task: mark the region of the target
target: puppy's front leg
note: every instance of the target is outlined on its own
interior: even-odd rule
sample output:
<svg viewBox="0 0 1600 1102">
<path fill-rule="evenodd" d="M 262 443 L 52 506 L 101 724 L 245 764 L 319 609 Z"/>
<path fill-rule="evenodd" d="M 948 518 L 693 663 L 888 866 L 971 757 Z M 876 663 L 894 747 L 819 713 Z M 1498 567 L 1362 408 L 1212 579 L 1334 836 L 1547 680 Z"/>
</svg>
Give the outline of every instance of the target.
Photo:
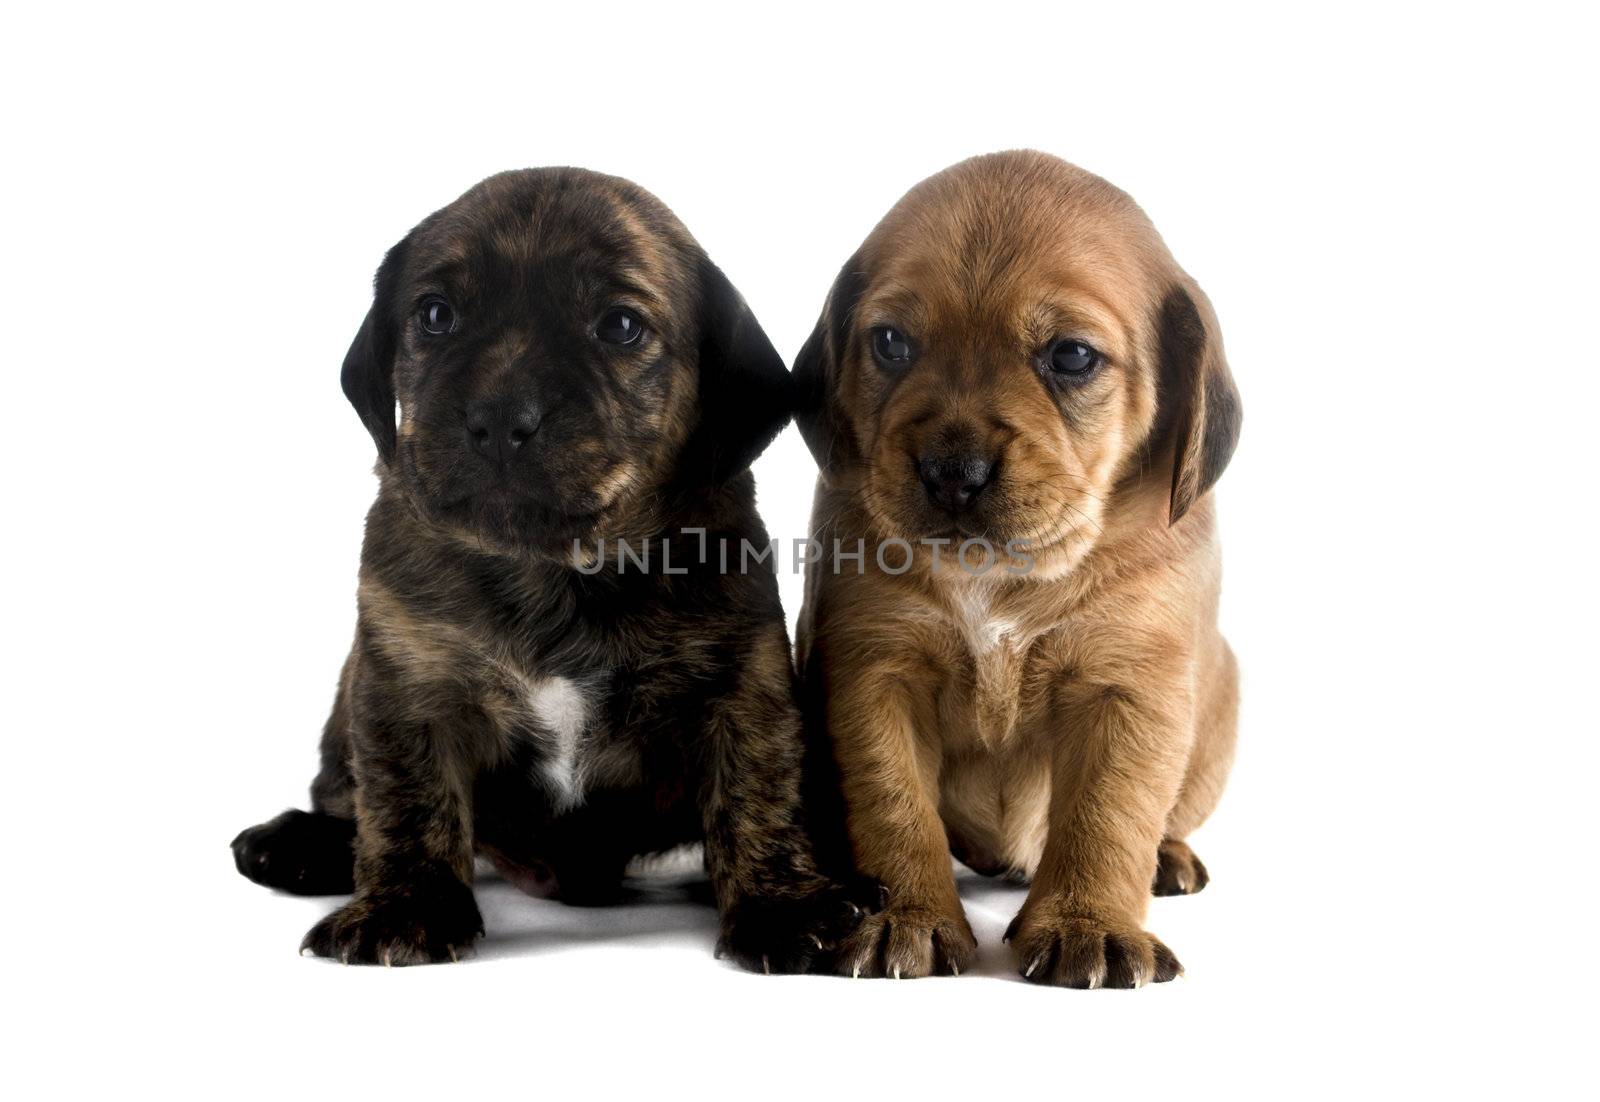
<svg viewBox="0 0 1600 1102">
<path fill-rule="evenodd" d="M 803 751 L 801 718 L 793 699 L 787 640 L 778 628 L 750 645 L 735 691 L 714 706 L 710 724 L 712 760 L 702 808 L 706 834 L 706 859 L 721 917 L 718 952 L 755 971 L 802 973 L 825 961 L 841 939 L 856 927 L 868 899 L 853 899 L 845 887 L 832 882 L 818 868 L 813 846 L 802 820 L 800 795 Z"/>
<path fill-rule="evenodd" d="M 1134 987 L 1170 980 L 1182 971 L 1172 951 L 1142 928 L 1164 823 L 1181 781 L 1189 721 L 1180 689 L 1164 694 L 1113 687 L 1074 685 L 1061 698 L 1067 726 L 1054 733 L 1051 806 L 1047 841 L 1026 902 L 1008 931 L 1022 974 L 1031 981 L 1079 988 Z"/>
<path fill-rule="evenodd" d="M 368 684 L 354 722 L 352 756 L 356 785 L 356 894 L 349 903 L 320 922 L 307 934 L 301 949 L 348 963 L 414 964 L 456 959 L 484 930 L 470 886 L 473 862 L 468 756 L 472 733 L 453 721 L 423 720 L 408 714 L 403 686 Z"/>
<path fill-rule="evenodd" d="M 828 670 L 834 688 L 828 696 L 827 721 L 841 772 L 853 849 L 859 871 L 885 885 L 885 909 L 868 917 L 840 950 L 840 970 L 854 976 L 920 977 L 936 973 L 958 974 L 969 966 L 977 945 L 956 891 L 947 836 L 938 812 L 939 756 L 937 747 L 917 739 L 909 688 L 903 681 L 850 671 L 842 662 Z"/>
</svg>

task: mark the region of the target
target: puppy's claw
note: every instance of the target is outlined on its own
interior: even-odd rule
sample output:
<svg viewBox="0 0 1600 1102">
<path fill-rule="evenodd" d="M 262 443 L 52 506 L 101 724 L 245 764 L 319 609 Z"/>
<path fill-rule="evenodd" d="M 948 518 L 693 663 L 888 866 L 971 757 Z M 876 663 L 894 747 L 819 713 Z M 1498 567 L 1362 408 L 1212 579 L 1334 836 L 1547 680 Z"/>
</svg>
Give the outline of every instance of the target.
<svg viewBox="0 0 1600 1102">
<path fill-rule="evenodd" d="M 893 970 L 893 978 L 897 980 L 902 978 L 901 972 L 901 968 L 897 965 Z"/>
<path fill-rule="evenodd" d="M 764 974 L 769 975 L 771 974 L 770 961 L 768 956 L 764 954 L 762 958 L 763 968 Z"/>
</svg>

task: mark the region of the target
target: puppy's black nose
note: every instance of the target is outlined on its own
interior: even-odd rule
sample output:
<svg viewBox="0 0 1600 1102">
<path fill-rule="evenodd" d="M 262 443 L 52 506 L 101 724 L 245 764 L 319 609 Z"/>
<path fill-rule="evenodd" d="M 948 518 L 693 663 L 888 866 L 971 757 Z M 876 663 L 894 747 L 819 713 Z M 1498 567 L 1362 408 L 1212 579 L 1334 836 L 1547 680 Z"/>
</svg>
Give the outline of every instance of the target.
<svg viewBox="0 0 1600 1102">
<path fill-rule="evenodd" d="M 919 476 L 931 501 L 940 508 L 951 513 L 959 513 L 969 509 L 992 477 L 993 463 L 984 457 L 973 454 L 939 457 L 925 457 L 918 461 Z"/>
<path fill-rule="evenodd" d="M 512 403 L 488 400 L 475 402 L 468 406 L 465 421 L 469 445 L 476 453 L 490 460 L 506 462 L 513 458 L 527 441 L 537 433 L 543 414 L 532 402 Z"/>
</svg>

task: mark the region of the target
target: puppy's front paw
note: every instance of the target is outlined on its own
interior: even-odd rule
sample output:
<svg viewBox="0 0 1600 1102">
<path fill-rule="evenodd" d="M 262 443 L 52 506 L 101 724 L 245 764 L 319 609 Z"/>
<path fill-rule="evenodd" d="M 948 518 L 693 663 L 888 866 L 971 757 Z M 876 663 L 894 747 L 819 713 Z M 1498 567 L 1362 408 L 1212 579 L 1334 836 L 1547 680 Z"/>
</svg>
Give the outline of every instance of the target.
<svg viewBox="0 0 1600 1102">
<path fill-rule="evenodd" d="M 470 889 L 458 880 L 443 880 L 379 895 L 361 895 L 320 921 L 306 936 L 300 949 L 347 963 L 379 964 L 396 966 L 457 960 L 483 932 L 482 919 Z"/>
<path fill-rule="evenodd" d="M 1050 907 L 1024 907 L 1005 934 L 1016 955 L 1020 973 L 1031 982 L 1083 989 L 1103 987 L 1136 988 L 1150 982 L 1167 982 L 1183 972 L 1180 962 L 1163 943 L 1134 924 L 1089 915 L 1054 912 Z"/>
<path fill-rule="evenodd" d="M 958 975 L 969 968 L 976 951 L 976 940 L 958 903 L 950 913 L 937 907 L 893 903 L 881 912 L 865 916 L 857 930 L 841 945 L 838 955 L 839 972 L 856 977 L 916 978 L 936 974 Z"/>
<path fill-rule="evenodd" d="M 354 890 L 352 845 L 355 834 L 354 823 L 321 813 L 288 810 L 271 820 L 240 832 L 230 843 L 238 872 L 257 883 L 294 894 L 311 895 L 348 894 Z"/>
<path fill-rule="evenodd" d="M 738 901 L 724 917 L 716 955 L 729 957 L 747 969 L 767 973 L 795 974 L 819 970 L 830 965 L 839 943 L 858 927 L 866 910 L 878 896 L 876 884 L 869 887 L 831 887 L 793 898 L 753 896 Z"/>
<path fill-rule="evenodd" d="M 1157 896 L 1188 895 L 1201 891 L 1209 883 L 1209 875 L 1204 865 L 1186 842 L 1170 839 L 1161 841 L 1158 851 L 1158 868 L 1152 884 L 1152 893 Z"/>
</svg>

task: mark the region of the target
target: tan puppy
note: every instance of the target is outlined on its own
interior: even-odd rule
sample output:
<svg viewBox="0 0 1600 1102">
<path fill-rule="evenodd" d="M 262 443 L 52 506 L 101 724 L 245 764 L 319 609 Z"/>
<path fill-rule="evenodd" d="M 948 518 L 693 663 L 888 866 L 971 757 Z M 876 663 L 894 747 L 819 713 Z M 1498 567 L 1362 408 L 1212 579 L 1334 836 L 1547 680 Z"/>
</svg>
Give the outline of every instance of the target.
<svg viewBox="0 0 1600 1102">
<path fill-rule="evenodd" d="M 1170 950 L 1141 928 L 1149 895 L 1199 891 L 1207 873 L 1184 841 L 1218 802 L 1234 749 L 1237 694 L 1236 662 L 1215 624 L 1221 571 L 1210 490 L 1235 449 L 1241 411 L 1211 307 L 1132 199 L 1096 176 L 1038 152 L 1010 152 L 969 159 L 923 182 L 902 198 L 843 269 L 796 367 L 801 427 L 821 466 L 812 525 L 824 556 L 810 565 L 798 644 L 812 720 L 827 727 L 840 770 L 858 866 L 887 887 L 887 907 L 860 927 L 841 958 L 846 972 L 907 977 L 963 969 L 976 947 L 951 875 L 950 852 L 978 871 L 1031 879 L 1031 890 L 1009 933 L 1023 974 L 1037 983 L 1126 987 L 1170 979 L 1182 969 Z"/>
</svg>

